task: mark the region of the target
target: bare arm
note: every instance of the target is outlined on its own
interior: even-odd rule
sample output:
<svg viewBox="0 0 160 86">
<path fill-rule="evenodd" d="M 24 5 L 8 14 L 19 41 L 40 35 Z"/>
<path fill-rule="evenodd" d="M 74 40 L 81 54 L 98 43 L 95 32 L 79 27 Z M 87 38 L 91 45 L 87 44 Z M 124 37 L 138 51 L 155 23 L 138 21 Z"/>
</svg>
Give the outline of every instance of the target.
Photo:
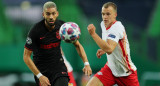
<svg viewBox="0 0 160 86">
<path fill-rule="evenodd" d="M 83 46 L 79 43 L 78 39 L 74 44 L 74 46 L 75 46 L 78 53 L 81 58 L 82 58 L 83 62 L 88 62 L 88 60 L 85 52 Z"/>
<path fill-rule="evenodd" d="M 33 62 L 31 58 L 32 51 L 29 50 L 25 48 L 24 51 L 23 59 L 26 64 L 29 68 L 34 74 L 35 75 L 36 75 L 41 72 L 37 69 L 37 68 Z"/>
<path fill-rule="evenodd" d="M 103 40 L 99 37 L 95 31 L 96 28 L 95 27 L 93 24 L 89 24 L 91 25 L 88 25 L 88 30 L 90 34 L 99 47 L 108 54 L 111 54 L 117 45 L 117 43 L 116 42 L 109 39 L 108 38 L 107 42 Z"/>
<path fill-rule="evenodd" d="M 85 64 L 86 61 L 87 63 L 88 61 L 87 56 L 82 45 L 80 44 L 78 40 L 74 43 L 74 47 L 75 46 L 77 51 L 79 55 Z M 83 71 L 85 74 L 86 75 L 90 76 L 92 73 L 92 71 L 89 64 L 87 65 L 85 65 L 83 69 Z"/>
<path fill-rule="evenodd" d="M 98 58 L 101 58 L 102 55 L 106 53 L 106 51 L 105 53 L 102 49 L 98 49 L 96 55 Z"/>
<path fill-rule="evenodd" d="M 24 51 L 23 59 L 26 64 L 29 68 L 34 74 L 35 75 L 39 74 L 40 72 L 33 62 L 31 58 L 32 51 L 29 50 L 25 48 Z M 50 86 L 50 84 L 48 78 L 42 75 L 43 76 L 39 77 L 40 82 L 42 86 L 45 85 L 49 85 Z"/>
</svg>

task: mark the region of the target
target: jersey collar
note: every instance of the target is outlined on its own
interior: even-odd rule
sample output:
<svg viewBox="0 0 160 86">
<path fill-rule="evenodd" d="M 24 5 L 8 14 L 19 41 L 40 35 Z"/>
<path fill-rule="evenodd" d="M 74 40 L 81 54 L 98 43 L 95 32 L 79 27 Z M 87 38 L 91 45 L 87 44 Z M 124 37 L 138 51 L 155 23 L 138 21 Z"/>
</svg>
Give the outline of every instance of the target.
<svg viewBox="0 0 160 86">
<path fill-rule="evenodd" d="M 106 30 L 110 29 L 110 27 L 117 21 L 113 22 L 114 23 L 110 26 L 106 28 Z"/>
</svg>

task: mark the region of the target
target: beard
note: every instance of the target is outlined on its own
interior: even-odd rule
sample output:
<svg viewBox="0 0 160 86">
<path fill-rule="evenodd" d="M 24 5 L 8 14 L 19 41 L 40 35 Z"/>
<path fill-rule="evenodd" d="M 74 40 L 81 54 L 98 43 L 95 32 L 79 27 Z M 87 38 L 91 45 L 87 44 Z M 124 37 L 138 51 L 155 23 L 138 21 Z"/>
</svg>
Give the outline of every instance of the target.
<svg viewBox="0 0 160 86">
<path fill-rule="evenodd" d="M 55 25 L 55 22 L 57 20 L 49 20 L 45 19 L 46 23 L 51 27 Z M 54 23 L 50 23 L 50 22 L 54 22 Z"/>
</svg>

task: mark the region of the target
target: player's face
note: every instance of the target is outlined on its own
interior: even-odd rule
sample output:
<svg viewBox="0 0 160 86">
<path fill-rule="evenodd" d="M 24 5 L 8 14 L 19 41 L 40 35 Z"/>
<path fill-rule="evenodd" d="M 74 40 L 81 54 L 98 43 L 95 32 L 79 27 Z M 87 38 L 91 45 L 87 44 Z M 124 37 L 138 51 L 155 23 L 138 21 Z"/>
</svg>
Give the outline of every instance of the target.
<svg viewBox="0 0 160 86">
<path fill-rule="evenodd" d="M 46 8 L 45 10 L 44 8 L 43 15 L 43 16 L 47 25 L 52 26 L 53 26 L 59 14 L 56 8 Z"/>
<path fill-rule="evenodd" d="M 102 18 L 106 27 L 110 26 L 112 23 L 116 21 L 116 18 L 117 14 L 113 8 L 113 7 L 110 6 L 107 8 L 102 7 Z"/>
</svg>

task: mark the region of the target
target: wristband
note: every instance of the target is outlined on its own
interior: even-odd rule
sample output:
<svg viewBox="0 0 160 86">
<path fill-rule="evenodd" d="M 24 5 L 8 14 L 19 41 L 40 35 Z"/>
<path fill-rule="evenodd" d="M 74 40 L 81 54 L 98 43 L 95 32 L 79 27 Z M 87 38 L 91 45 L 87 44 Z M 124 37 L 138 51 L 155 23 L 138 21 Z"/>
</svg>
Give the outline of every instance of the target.
<svg viewBox="0 0 160 86">
<path fill-rule="evenodd" d="M 39 78 L 43 75 L 40 73 L 39 72 L 36 76 L 38 77 L 36 78 Z"/>
<path fill-rule="evenodd" d="M 89 62 L 84 62 L 85 67 L 86 65 L 90 65 Z"/>
</svg>

